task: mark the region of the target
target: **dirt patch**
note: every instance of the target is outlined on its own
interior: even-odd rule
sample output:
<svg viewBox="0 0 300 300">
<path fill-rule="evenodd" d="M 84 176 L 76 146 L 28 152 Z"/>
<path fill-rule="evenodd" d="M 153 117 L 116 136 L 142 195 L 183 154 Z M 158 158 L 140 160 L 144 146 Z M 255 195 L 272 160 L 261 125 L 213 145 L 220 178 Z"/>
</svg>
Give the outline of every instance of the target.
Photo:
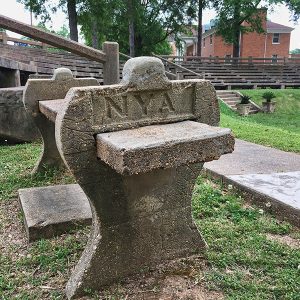
<svg viewBox="0 0 300 300">
<path fill-rule="evenodd" d="M 286 245 L 293 249 L 300 249 L 300 240 L 298 239 L 296 239 L 286 235 L 284 236 L 271 234 L 267 234 L 266 236 L 268 240 L 270 240 L 278 242 L 278 243 Z"/>
<path fill-rule="evenodd" d="M 3 255 L 11 255 L 15 257 L 18 253 L 11 251 L 11 248 L 16 248 L 20 251 L 26 251 L 27 247 L 26 235 L 24 227 L 21 220 L 21 212 L 17 200 L 9 200 L 11 201 L 0 202 L 0 218 L 1 222 L 0 231 L 0 253 Z"/>
<path fill-rule="evenodd" d="M 196 255 L 189 258 L 174 260 L 158 266 L 154 269 L 149 270 L 149 272 L 128 278 L 120 284 L 116 286 L 112 286 L 98 294 L 99 299 L 115 299 L 146 300 L 174 300 L 178 299 L 183 300 L 220 300 L 224 299 L 223 294 L 216 291 L 209 291 L 205 286 L 203 272 L 207 269 L 206 262 L 202 256 L 196 256 Z M 108 298 L 108 296 L 113 296 L 116 298 Z M 82 298 L 86 300 L 90 298 Z"/>
</svg>

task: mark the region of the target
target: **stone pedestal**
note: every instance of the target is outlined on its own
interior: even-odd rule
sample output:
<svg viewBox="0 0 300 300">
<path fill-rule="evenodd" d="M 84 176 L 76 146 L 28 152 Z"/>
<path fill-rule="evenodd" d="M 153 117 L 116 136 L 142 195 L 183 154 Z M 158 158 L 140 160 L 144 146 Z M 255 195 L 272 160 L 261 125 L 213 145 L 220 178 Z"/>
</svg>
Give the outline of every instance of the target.
<svg viewBox="0 0 300 300">
<path fill-rule="evenodd" d="M 204 163 L 219 158 L 223 153 L 233 152 L 234 140 L 229 129 L 210 126 L 218 124 L 219 116 L 217 96 L 210 82 L 202 80 L 169 81 L 165 76 L 163 63 L 157 58 L 136 58 L 128 61 L 123 68 L 123 79 L 120 85 L 80 88 L 72 88 L 63 101 L 43 101 L 38 104 L 41 112 L 55 123 L 56 143 L 62 158 L 87 196 L 91 205 L 93 222 L 91 235 L 83 254 L 67 285 L 66 291 L 69 299 L 84 295 L 86 290 L 99 290 L 104 286 L 163 261 L 186 256 L 203 251 L 206 245 L 191 218 L 191 199 L 194 183 Z"/>
<path fill-rule="evenodd" d="M 96 290 L 117 280 L 164 261 L 187 256 L 201 252 L 205 247 L 205 242 L 198 231 L 192 219 L 191 210 L 191 200 L 194 183 L 201 170 L 203 163 L 199 163 L 217 158 L 223 153 L 231 151 L 233 142 L 228 129 L 215 128 L 207 125 L 189 121 L 172 124 L 148 126 L 135 129 L 99 134 L 97 138 L 97 155 L 100 160 L 97 168 L 100 173 L 91 183 L 83 183 L 82 186 L 89 198 L 94 208 L 94 220 L 92 234 L 87 246 L 67 285 L 67 294 L 69 298 L 84 294 L 84 289 Z"/>
<path fill-rule="evenodd" d="M 203 251 L 205 243 L 192 220 L 191 213 L 191 196 L 195 180 L 201 170 L 202 164 L 196 164 L 190 167 L 186 166 L 178 168 L 172 168 L 164 170 L 156 170 L 142 175 L 122 176 L 109 167 L 103 164 L 101 168 L 103 177 L 97 182 L 84 187 L 95 209 L 92 233 L 85 250 L 67 285 L 67 296 L 71 298 L 83 295 L 85 289 L 97 290 L 102 287 L 112 283 L 123 277 L 139 272 L 143 269 L 153 266 L 162 261 L 186 256 Z"/>
</svg>

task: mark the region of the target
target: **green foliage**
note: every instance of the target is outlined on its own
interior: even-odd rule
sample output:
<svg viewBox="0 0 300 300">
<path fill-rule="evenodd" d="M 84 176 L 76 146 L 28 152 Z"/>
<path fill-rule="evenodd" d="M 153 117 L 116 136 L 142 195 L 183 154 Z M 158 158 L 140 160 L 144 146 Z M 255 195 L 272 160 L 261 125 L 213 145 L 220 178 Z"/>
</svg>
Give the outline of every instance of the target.
<svg viewBox="0 0 300 300">
<path fill-rule="evenodd" d="M 245 140 L 259 144 L 276 148 L 286 151 L 290 151 L 300 153 L 300 134 L 299 130 L 300 126 L 300 90 L 296 89 L 286 89 L 284 90 L 275 90 L 273 91 L 276 96 L 276 111 L 272 114 L 267 114 L 261 113 L 250 115 L 246 117 L 237 116 L 234 112 L 221 103 L 221 127 L 228 127 L 232 129 L 236 137 Z M 266 91 L 262 89 L 260 90 L 247 90 L 246 93 L 252 97 L 252 101 L 261 106 L 262 98 L 262 94 Z"/>
<path fill-rule="evenodd" d="M 270 235 L 286 236 L 299 231 L 287 223 L 278 221 L 266 214 L 263 210 L 251 205 L 246 205 L 242 198 L 230 191 L 228 187 L 217 184 L 212 186 L 210 182 L 204 178 L 199 177 L 194 190 L 193 201 L 193 212 L 194 218 L 208 244 L 208 249 L 206 255 L 209 267 L 204 274 L 204 278 L 209 288 L 220 290 L 224 293 L 225 299 L 247 300 L 252 299 L 277 299 L 294 300 L 299 298 L 300 292 L 298 283 L 299 277 L 299 272 L 298 268 L 300 256 L 300 249 L 290 249 L 288 246 L 266 238 Z"/>
<path fill-rule="evenodd" d="M 167 41 L 168 36 L 178 34 L 189 19 L 195 17 L 194 12 L 190 10 L 189 1 L 178 0 L 174 1 L 167 0 L 161 1 L 144 1 L 132 0 L 133 11 L 131 11 L 127 1 L 86 0 L 80 8 L 78 14 L 82 32 L 84 35 L 88 45 L 92 45 L 93 38 L 96 34 L 99 46 L 106 40 L 117 41 L 120 47 L 120 51 L 129 55 L 129 16 L 134 24 L 134 30 L 135 40 L 134 38 L 136 56 L 152 54 L 150 52 L 155 52 L 159 54 L 170 54 L 171 49 Z"/>
<path fill-rule="evenodd" d="M 243 95 L 240 96 L 241 102 L 240 100 L 240 104 L 249 104 L 251 99 L 251 96 L 243 94 Z"/>
<path fill-rule="evenodd" d="M 295 49 L 291 51 L 290 50 L 290 54 L 300 54 L 300 49 L 298 48 Z"/>
<path fill-rule="evenodd" d="M 134 42 L 136 51 L 136 56 L 144 55 L 148 55 L 154 52 L 161 54 L 171 54 L 171 49 L 166 39 L 171 35 L 176 37 L 186 24 L 195 18 L 196 11 L 191 4 L 194 0 L 189 1 L 179 0 L 172 1 L 168 0 L 143 1 L 137 0 L 126 1 L 116 0 L 78 0 L 76 8 L 78 16 L 78 22 L 81 26 L 81 30 L 85 38 L 88 45 L 92 45 L 101 48 L 102 43 L 106 40 L 115 41 L 119 43 L 121 52 L 129 54 L 129 19 L 132 19 L 134 26 L 134 33 L 135 37 Z M 17 0 L 24 4 L 26 8 L 32 10 L 35 15 L 41 17 L 43 23 L 50 20 L 51 14 L 59 7 L 66 11 L 66 4 L 67 0 L 59 0 L 57 6 L 54 1 L 38 0 Z M 129 5 L 132 1 L 132 5 L 131 11 Z"/>
<path fill-rule="evenodd" d="M 42 23 L 46 23 L 47 21 L 51 20 L 51 14 L 56 12 L 57 8 L 57 6 L 52 1 L 46 0 L 17 0 L 17 2 L 24 4 L 26 9 L 30 10 L 37 18 L 37 16 L 41 18 Z"/>
<path fill-rule="evenodd" d="M 272 99 L 276 98 L 275 94 L 274 93 L 270 91 L 267 91 L 262 94 L 262 98 L 266 100 L 267 102 L 271 102 Z"/>
<path fill-rule="evenodd" d="M 263 33 L 264 31 L 262 27 L 262 17 L 259 12 L 258 7 L 261 1 L 235 0 L 225 0 L 221 1 L 217 1 L 214 3 L 214 7 L 217 11 L 218 14 L 216 22 L 217 35 L 221 35 L 226 43 L 236 44 L 240 41 L 237 40 L 237 34 L 256 31 L 254 32 Z M 247 25 L 243 25 L 246 20 Z"/>
</svg>

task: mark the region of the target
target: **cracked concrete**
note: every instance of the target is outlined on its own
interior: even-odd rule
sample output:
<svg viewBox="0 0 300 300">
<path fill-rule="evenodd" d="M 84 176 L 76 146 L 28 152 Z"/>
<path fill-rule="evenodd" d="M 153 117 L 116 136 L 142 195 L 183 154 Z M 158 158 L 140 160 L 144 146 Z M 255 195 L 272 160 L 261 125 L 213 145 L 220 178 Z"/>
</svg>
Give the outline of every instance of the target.
<svg viewBox="0 0 300 300">
<path fill-rule="evenodd" d="M 264 209 L 275 213 L 278 217 L 289 221 L 299 227 L 300 224 L 300 155 L 295 153 L 286 152 L 237 139 L 234 152 L 221 157 L 220 160 L 211 162 L 205 164 L 206 171 L 214 176 L 221 178 L 226 182 L 231 184 L 238 189 L 243 192 L 247 199 L 253 201 Z"/>
</svg>

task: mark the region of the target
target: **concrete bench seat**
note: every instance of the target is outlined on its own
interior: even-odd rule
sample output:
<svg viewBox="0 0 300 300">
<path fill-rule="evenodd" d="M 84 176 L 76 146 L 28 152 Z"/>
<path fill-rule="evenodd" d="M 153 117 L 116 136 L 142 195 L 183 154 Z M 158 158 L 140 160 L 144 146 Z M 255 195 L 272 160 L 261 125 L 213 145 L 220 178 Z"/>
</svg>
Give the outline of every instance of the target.
<svg viewBox="0 0 300 300">
<path fill-rule="evenodd" d="M 191 121 L 185 121 L 181 122 L 161 125 L 152 125 L 135 129 L 98 134 L 96 137 L 97 147 L 97 156 L 111 167 L 121 174 L 133 175 L 142 172 L 148 172 L 154 169 L 168 168 L 175 167 L 197 161 L 207 161 L 217 159 L 221 153 L 225 153 L 231 148 L 226 148 L 224 141 L 231 133 L 230 129 L 214 127 Z M 212 144 L 217 143 L 225 146 L 217 149 Z M 211 149 L 211 151 L 206 150 Z"/>
<path fill-rule="evenodd" d="M 66 165 L 89 200 L 93 219 L 90 238 L 82 255 L 67 284 L 66 292 L 69 299 L 83 296 L 87 291 L 95 291 L 120 279 L 138 273 L 143 269 L 152 267 L 162 262 L 203 252 L 206 247 L 206 243 L 192 220 L 191 209 L 191 199 L 195 181 L 205 162 L 217 159 L 223 154 L 232 152 L 234 147 L 234 138 L 229 129 L 216 127 L 220 118 L 218 100 L 212 84 L 206 80 L 168 80 L 162 63 L 159 59 L 151 57 L 138 57 L 127 61 L 123 70 L 123 78 L 120 84 L 108 86 L 88 86 L 82 87 L 77 83 L 77 87 L 65 86 L 64 90 L 71 87 L 64 97 L 53 90 L 53 84 L 59 89 L 58 83 L 66 85 L 66 81 L 54 82 L 56 80 L 29 80 L 32 89 L 36 94 L 32 112 L 41 117 L 40 126 L 48 127 L 52 124 L 51 131 L 44 132 L 55 146 L 61 161 Z M 48 94 L 42 97 L 41 90 L 45 89 Z M 73 79 L 62 73 L 63 78 Z"/>
<path fill-rule="evenodd" d="M 65 99 L 54 99 L 56 100 L 51 100 L 39 101 L 39 108 L 40 112 L 46 116 L 50 121 L 55 122 L 56 117 L 58 113 L 62 109 L 65 102 Z"/>
</svg>

